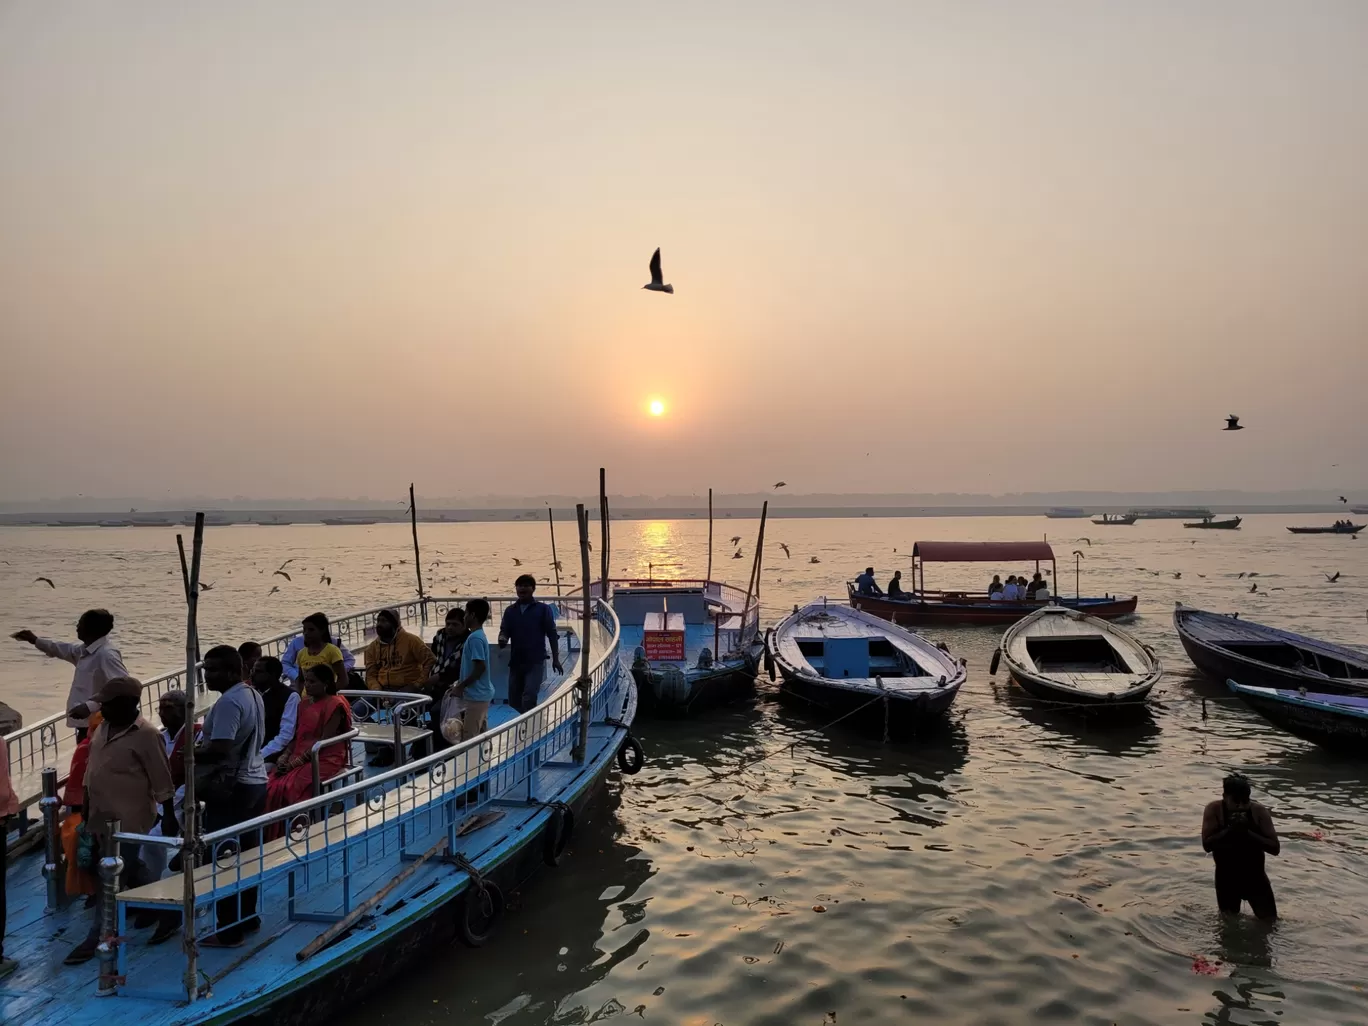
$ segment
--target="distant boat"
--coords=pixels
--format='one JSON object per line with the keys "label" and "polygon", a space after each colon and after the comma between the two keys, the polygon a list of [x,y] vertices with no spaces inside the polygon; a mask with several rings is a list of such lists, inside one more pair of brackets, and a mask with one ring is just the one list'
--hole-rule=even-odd
{"label": "distant boat", "polygon": [[1201,521],[1184,523],[1184,528],[1232,530],[1239,529],[1243,519],[1237,516],[1226,520],[1205,519]]}
{"label": "distant boat", "polygon": [[827,720],[846,715],[873,731],[902,736],[938,721],[950,707],[967,676],[966,664],[917,634],[859,610],[821,600],[794,611],[770,632],[766,640],[766,663],[782,677],[781,697],[795,699]]}
{"label": "distant boat", "polygon": [[1227,680],[1228,688],[1276,726],[1292,734],[1331,750],[1361,757],[1368,756],[1368,696],[1353,696],[1243,685],[1233,680]]}
{"label": "distant boat", "polygon": [[1328,526],[1300,527],[1287,527],[1288,531],[1295,534],[1341,534],[1354,535],[1363,530],[1366,525],[1356,525],[1351,522],[1345,521]]}
{"label": "distant boat", "polygon": [[1301,689],[1324,693],[1368,694],[1368,654],[1350,646],[1300,635],[1228,615],[1177,605],[1173,614],[1174,625],[1188,657],[1199,670],[1219,680],[1237,679],[1244,683],[1263,687]]}
{"label": "distant boat", "polygon": [[1100,526],[1109,526],[1114,525],[1123,526],[1132,525],[1139,519],[1138,515],[1131,513],[1123,514],[1105,513],[1097,517],[1093,518],[1091,523]]}
{"label": "distant boat", "polygon": [[1197,520],[1209,518],[1213,516],[1212,510],[1202,507],[1194,507],[1192,508],[1133,508],[1127,512],[1134,514],[1140,519],[1174,519]]}
{"label": "distant boat", "polygon": [[366,526],[373,525],[377,523],[376,519],[358,518],[324,518],[320,521],[325,525],[332,526]]}
{"label": "distant boat", "polygon": [[134,522],[127,520],[102,520],[97,522],[99,527],[129,527],[134,526]]}
{"label": "distant boat", "polygon": [[1040,700],[1077,707],[1100,708],[1139,707],[1162,675],[1162,665],[1151,649],[1129,632],[1113,624],[1071,609],[1053,605],[1044,607],[1008,628],[993,660],[991,673],[996,671],[999,653],[1013,679],[1029,694]]}
{"label": "distant boat", "polygon": [[1352,513],[1358,515],[1368,515],[1368,506],[1354,506],[1350,508]]}
{"label": "distant boat", "polygon": [[1077,507],[1052,507],[1046,511],[1044,515],[1048,518],[1071,519],[1085,518],[1089,515],[1085,509]]}

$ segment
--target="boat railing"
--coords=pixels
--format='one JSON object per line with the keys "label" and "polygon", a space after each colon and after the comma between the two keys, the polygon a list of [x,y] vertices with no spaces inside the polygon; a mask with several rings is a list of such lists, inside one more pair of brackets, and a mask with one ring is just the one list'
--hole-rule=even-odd
{"label": "boat railing", "polygon": [[[577,749],[581,723],[576,673],[536,708],[469,740],[362,780],[337,786],[305,801],[202,836],[192,901],[183,901],[184,878],[180,873],[118,897],[122,908],[165,908],[172,895],[198,938],[247,922],[239,898],[255,890],[257,909],[284,908],[291,922],[340,922],[388,886],[400,865],[445,849],[443,857],[469,867],[456,855],[465,824],[502,806],[536,804],[539,774],[581,764],[586,755]],[[621,708],[617,618],[608,604],[596,601],[592,615],[598,629],[590,650],[590,724],[616,725]],[[150,990],[135,976],[144,948],[118,946],[118,974],[131,984],[127,992],[173,999],[184,996],[170,989]],[[118,833],[117,839],[180,851],[180,839]],[[147,956],[165,973],[165,957]]]}
{"label": "boat railing", "polygon": [[[700,588],[711,606],[707,612],[714,625],[714,655],[719,657],[741,653],[759,634],[760,604],[758,595],[752,594],[748,605],[746,592],[736,586],[706,578],[608,578],[606,590],[602,580],[590,582],[590,595],[598,599],[620,587],[659,588]],[[738,618],[738,627],[724,626],[734,618]],[[721,648],[724,642],[729,646],[725,654]],[[577,594],[580,589],[575,589],[570,596]]]}

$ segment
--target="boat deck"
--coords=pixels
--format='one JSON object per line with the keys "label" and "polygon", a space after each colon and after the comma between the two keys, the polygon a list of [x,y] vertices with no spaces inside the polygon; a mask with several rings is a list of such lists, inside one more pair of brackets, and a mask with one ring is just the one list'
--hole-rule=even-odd
{"label": "boat deck", "polygon": [[1127,691],[1144,683],[1151,675],[1146,654],[1138,645],[1110,626],[1063,612],[1054,612],[1021,623],[1011,631],[1003,652],[1011,661],[1058,686],[1101,697]]}

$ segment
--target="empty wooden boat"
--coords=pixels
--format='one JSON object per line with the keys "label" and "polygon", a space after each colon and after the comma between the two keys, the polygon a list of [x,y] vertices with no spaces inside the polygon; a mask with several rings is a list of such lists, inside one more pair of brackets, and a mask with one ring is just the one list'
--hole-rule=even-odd
{"label": "empty wooden boat", "polygon": [[766,659],[770,673],[782,676],[781,696],[813,709],[829,722],[842,719],[888,736],[912,733],[939,720],[952,704],[968,673],[963,660],[955,660],[947,650],[912,632],[857,609],[820,600],[796,610],[766,635]]}
{"label": "empty wooden boat", "polygon": [[1162,665],[1152,649],[1122,627],[1072,609],[1053,605],[1042,608],[1009,628],[993,661],[992,672],[996,672],[999,654],[1011,675],[1029,695],[1048,702],[1081,707],[1139,708],[1162,675]]}
{"label": "empty wooden boat", "polygon": [[1349,646],[1301,635],[1227,615],[1179,605],[1174,610],[1174,626],[1191,661],[1201,671],[1220,680],[1235,679],[1246,685],[1325,693],[1368,694],[1368,653]]}
{"label": "empty wooden boat", "polygon": [[1279,689],[1245,685],[1230,680],[1226,682],[1232,691],[1272,723],[1287,732],[1331,750],[1368,758],[1368,696],[1357,696],[1310,692],[1303,690]]}

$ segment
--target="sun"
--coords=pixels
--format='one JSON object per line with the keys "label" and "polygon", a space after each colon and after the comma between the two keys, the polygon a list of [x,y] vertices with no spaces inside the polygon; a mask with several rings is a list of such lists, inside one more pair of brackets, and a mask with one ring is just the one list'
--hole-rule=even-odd
{"label": "sun", "polygon": [[657,399],[649,401],[648,408],[650,414],[655,417],[659,417],[663,415],[665,411],[665,405],[662,400]]}

